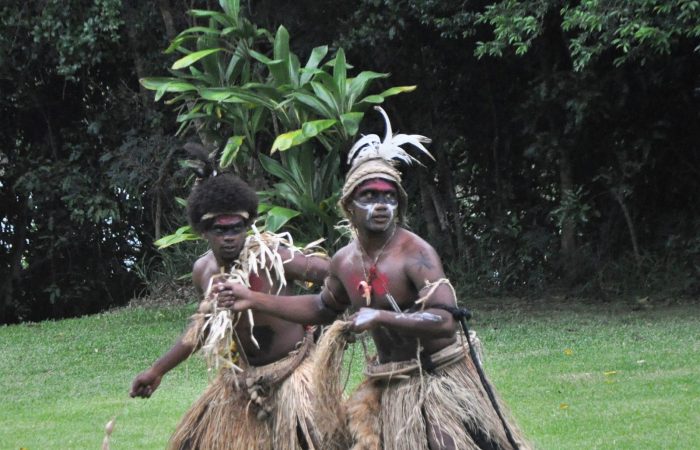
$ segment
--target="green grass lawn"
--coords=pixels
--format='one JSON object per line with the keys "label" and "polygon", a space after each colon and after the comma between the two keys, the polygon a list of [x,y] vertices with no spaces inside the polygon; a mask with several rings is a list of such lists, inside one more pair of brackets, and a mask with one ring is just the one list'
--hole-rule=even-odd
{"label": "green grass lawn", "polygon": [[[529,437],[541,449],[689,449],[700,446],[700,304],[671,305],[636,311],[626,305],[538,302],[505,300],[472,303],[475,318],[471,325],[478,331],[486,350],[486,371]],[[78,319],[0,327],[0,449],[100,449],[105,422],[118,414],[111,449],[162,449],[181,415],[206,386],[208,376],[200,358],[193,358],[167,375],[157,393],[149,400],[129,399],[127,393],[132,378],[163,353],[182,331],[191,307],[131,308]],[[362,356],[359,350],[354,357],[352,384],[358,381]]]}

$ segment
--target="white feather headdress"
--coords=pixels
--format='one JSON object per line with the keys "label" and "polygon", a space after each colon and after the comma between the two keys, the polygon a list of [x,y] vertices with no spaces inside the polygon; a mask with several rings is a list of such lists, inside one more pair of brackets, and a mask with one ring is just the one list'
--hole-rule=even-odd
{"label": "white feather headdress", "polygon": [[420,165],[420,162],[401,147],[406,144],[410,144],[424,153],[434,160],[434,158],[425,147],[424,143],[430,143],[431,139],[425,136],[420,135],[392,134],[392,128],[387,113],[380,107],[375,105],[374,109],[378,111],[383,115],[386,127],[386,131],[384,139],[380,140],[379,136],[375,134],[366,135],[359,139],[352,147],[349,152],[347,163],[355,166],[367,159],[380,158],[384,159],[388,161],[397,160],[410,164],[415,161]]}

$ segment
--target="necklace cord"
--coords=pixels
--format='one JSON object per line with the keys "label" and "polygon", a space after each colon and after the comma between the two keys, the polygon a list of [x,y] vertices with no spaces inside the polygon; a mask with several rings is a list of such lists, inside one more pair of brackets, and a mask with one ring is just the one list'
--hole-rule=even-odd
{"label": "necklace cord", "polygon": [[[383,255],[384,251],[395,235],[398,227],[396,225],[390,237],[386,240],[375,257],[370,268],[370,274],[368,275],[364,260],[364,255],[371,261],[368,253],[362,245],[358,236],[357,240],[357,244],[360,250],[360,254],[359,255],[364,277],[364,285],[360,284],[360,287],[364,290],[363,295],[367,303],[367,307],[371,304],[372,283],[376,277],[376,270],[378,261]],[[388,291],[388,287],[384,284],[387,294],[386,296],[393,309],[397,312],[401,312],[401,310],[393,297]]]}

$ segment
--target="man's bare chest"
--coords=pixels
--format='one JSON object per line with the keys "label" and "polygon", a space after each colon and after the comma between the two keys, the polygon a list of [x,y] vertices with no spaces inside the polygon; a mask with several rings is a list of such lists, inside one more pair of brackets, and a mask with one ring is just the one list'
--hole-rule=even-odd
{"label": "man's bare chest", "polygon": [[354,308],[367,307],[386,310],[396,310],[394,303],[399,309],[404,310],[410,307],[415,299],[416,290],[404,270],[402,262],[393,258],[381,261],[374,264],[362,259],[357,254],[345,260],[339,277]]}

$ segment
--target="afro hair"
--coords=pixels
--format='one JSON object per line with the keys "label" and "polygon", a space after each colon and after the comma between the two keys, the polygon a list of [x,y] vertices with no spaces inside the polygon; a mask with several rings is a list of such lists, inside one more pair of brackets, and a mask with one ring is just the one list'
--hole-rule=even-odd
{"label": "afro hair", "polygon": [[188,220],[195,232],[201,235],[207,231],[213,222],[211,219],[201,220],[204,215],[210,213],[219,213],[239,211],[245,211],[249,213],[248,225],[257,217],[258,199],[256,192],[245,182],[233,174],[221,174],[206,179],[193,188],[187,200],[187,210]]}

